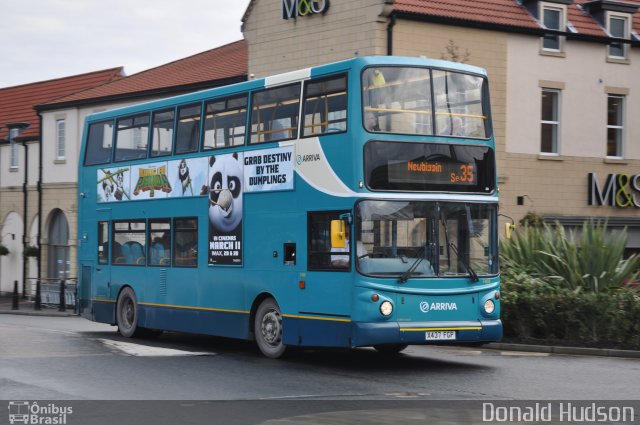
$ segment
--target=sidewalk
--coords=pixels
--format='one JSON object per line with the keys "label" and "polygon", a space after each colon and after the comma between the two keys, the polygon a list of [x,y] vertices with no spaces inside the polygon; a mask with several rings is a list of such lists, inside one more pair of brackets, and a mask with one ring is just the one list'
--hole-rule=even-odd
{"label": "sidewalk", "polygon": [[67,310],[63,312],[58,311],[58,305],[44,304],[41,305],[41,310],[37,312],[34,308],[34,301],[30,301],[22,298],[19,299],[19,310],[12,310],[12,296],[0,296],[0,314],[13,314],[20,315],[43,316],[55,316],[66,317],[75,315],[73,307],[67,306]]}

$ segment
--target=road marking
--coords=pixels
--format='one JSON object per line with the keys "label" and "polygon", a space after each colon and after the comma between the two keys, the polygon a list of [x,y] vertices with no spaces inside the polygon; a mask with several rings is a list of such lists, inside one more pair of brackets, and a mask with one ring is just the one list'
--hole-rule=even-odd
{"label": "road marking", "polygon": [[545,357],[550,356],[551,353],[526,352],[506,351],[501,351],[500,354],[504,356],[532,356]]}
{"label": "road marking", "polygon": [[149,357],[159,357],[182,356],[211,356],[217,354],[212,352],[196,352],[160,347],[150,346],[133,343],[104,339],[99,339],[97,340],[109,347],[116,349],[124,353],[132,356]]}

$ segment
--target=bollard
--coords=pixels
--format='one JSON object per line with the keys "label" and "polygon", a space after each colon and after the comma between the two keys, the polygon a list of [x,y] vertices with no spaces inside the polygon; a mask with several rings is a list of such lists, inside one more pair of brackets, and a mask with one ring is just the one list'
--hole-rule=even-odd
{"label": "bollard", "polygon": [[36,285],[36,293],[35,297],[34,310],[39,311],[41,310],[41,284],[40,280],[37,280]]}
{"label": "bollard", "polygon": [[16,279],[14,282],[14,287],[12,301],[12,310],[19,310],[19,301],[18,286],[18,282]]}
{"label": "bollard", "polygon": [[65,289],[65,281],[61,279],[60,284],[60,302],[58,311],[63,312],[67,311],[66,310]]}

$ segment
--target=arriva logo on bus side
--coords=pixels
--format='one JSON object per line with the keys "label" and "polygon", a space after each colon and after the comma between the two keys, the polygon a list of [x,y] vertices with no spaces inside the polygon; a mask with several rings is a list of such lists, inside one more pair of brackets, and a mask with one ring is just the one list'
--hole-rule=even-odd
{"label": "arriva logo on bus side", "polygon": [[298,16],[303,17],[315,14],[325,14],[329,8],[329,0],[282,0],[282,18],[286,20],[293,18],[295,20]]}
{"label": "arriva logo on bus side", "polygon": [[436,302],[430,303],[427,301],[422,301],[419,305],[420,310],[424,313],[428,313],[430,311],[456,311],[458,310],[456,302]]}

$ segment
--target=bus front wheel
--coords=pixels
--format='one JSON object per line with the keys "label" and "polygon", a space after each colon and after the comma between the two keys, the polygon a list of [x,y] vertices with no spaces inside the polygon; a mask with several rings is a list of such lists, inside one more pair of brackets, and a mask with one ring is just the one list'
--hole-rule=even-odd
{"label": "bus front wheel", "polygon": [[128,338],[136,336],[138,332],[137,319],[137,303],[135,293],[130,287],[126,287],[121,292],[118,298],[116,309],[116,323],[118,328],[118,332],[123,336]]}
{"label": "bus front wheel", "polygon": [[254,330],[257,344],[260,350],[266,357],[273,358],[280,358],[285,352],[287,347],[283,344],[282,339],[283,329],[281,312],[279,306],[273,298],[267,298],[261,303],[256,312],[254,324]]}

